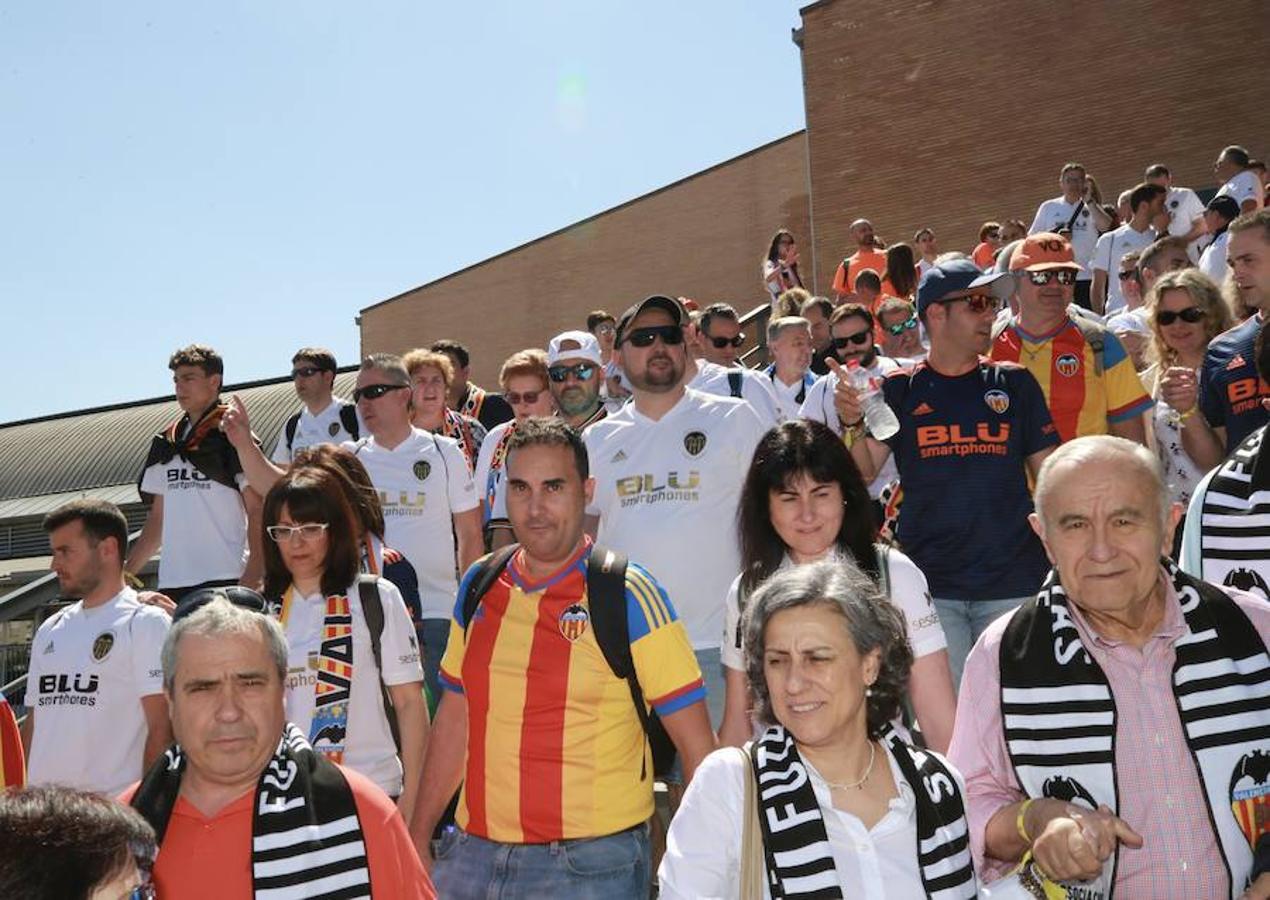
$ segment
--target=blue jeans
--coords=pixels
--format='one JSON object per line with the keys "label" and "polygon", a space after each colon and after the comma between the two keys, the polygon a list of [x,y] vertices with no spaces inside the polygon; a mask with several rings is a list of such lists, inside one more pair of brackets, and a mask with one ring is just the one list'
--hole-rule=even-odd
{"label": "blue jeans", "polygon": [[440,698],[438,676],[439,667],[447,645],[450,623],[449,619],[428,618],[422,620],[416,631],[422,643],[422,657],[425,685],[433,704],[438,703]]}
{"label": "blue jeans", "polygon": [[650,892],[650,853],[647,825],[640,826],[600,838],[557,841],[546,844],[509,844],[493,842],[453,828],[434,844],[435,863],[432,876],[438,897],[454,900],[537,900],[548,898],[562,900],[644,900]]}
{"label": "blue jeans", "polygon": [[948,657],[955,688],[959,690],[961,678],[966,658],[977,639],[995,619],[1021,605],[1029,597],[1021,597],[996,600],[961,600],[934,598],[934,603],[946,637]]}

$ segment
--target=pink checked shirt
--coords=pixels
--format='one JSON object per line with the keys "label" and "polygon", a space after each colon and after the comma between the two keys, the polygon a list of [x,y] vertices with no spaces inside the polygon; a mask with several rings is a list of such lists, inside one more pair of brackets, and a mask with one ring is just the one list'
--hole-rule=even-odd
{"label": "pink checked shirt", "polygon": [[[1094,635],[1073,604],[1070,611],[1084,644],[1108,678],[1116,709],[1115,767],[1119,786],[1119,815],[1144,838],[1142,849],[1120,848],[1115,891],[1119,898],[1214,898],[1229,896],[1228,879],[1208,813],[1197,770],[1188,748],[1172,690],[1173,642],[1186,630],[1173,586],[1165,579],[1167,605],[1164,621],[1141,650]],[[1024,798],[1007,755],[1000,706],[999,646],[1010,613],[994,622],[981,636],[966,661],[954,732],[948,758],[965,776],[970,843],[980,880],[990,883],[1015,865],[985,856],[984,837],[987,824],[997,809]],[[1258,597],[1232,590],[1229,594],[1255,625],[1263,641],[1270,644],[1270,604]]]}

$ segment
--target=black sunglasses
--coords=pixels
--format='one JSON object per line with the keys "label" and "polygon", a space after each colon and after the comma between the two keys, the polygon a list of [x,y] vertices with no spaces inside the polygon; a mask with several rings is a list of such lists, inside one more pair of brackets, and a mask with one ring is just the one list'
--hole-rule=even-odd
{"label": "black sunglasses", "polygon": [[1125,270],[1118,272],[1118,279],[1123,282],[1136,279],[1138,273],[1133,269]]}
{"label": "black sunglasses", "polygon": [[251,589],[236,585],[217,587],[203,588],[186,595],[178,605],[173,615],[174,622],[186,617],[211,602],[219,598],[224,598],[234,605],[255,612],[264,614],[269,611],[269,605],[263,596]]}
{"label": "black sunglasses", "polygon": [[871,330],[867,330],[843,337],[836,337],[832,338],[832,345],[838,349],[844,349],[850,345],[864,346],[871,339],[872,334]]}
{"label": "black sunglasses", "polygon": [[884,325],[885,330],[895,337],[901,334],[905,331],[916,328],[918,324],[918,319],[916,315],[912,315],[911,317],[904,321],[890,325]]}
{"label": "black sunglasses", "polygon": [[580,381],[589,381],[597,369],[593,363],[584,363],[570,365],[558,364],[548,367],[548,375],[553,382],[563,383],[571,373]]}
{"label": "black sunglasses", "polygon": [[944,305],[960,302],[965,302],[969,310],[975,314],[981,314],[987,310],[998,311],[1002,308],[1002,301],[993,295],[985,294],[975,294],[967,296],[938,300],[937,304]]}
{"label": "black sunglasses", "polygon": [[1032,284],[1040,286],[1048,284],[1052,280],[1057,280],[1060,285],[1066,286],[1075,284],[1077,277],[1076,271],[1071,269],[1053,269],[1038,271],[1029,270],[1027,274]]}
{"label": "black sunglasses", "polygon": [[677,345],[682,343],[684,339],[682,326],[676,325],[664,325],[639,328],[632,330],[629,334],[624,336],[623,343],[628,343],[639,348],[646,348],[652,345],[656,339],[660,338],[665,345]]}
{"label": "black sunglasses", "polygon": [[744,343],[746,336],[743,331],[732,338],[707,336],[715,348],[720,349],[730,345],[734,348],[739,348]]}
{"label": "black sunglasses", "polygon": [[1162,326],[1169,326],[1179,319],[1186,323],[1195,324],[1200,322],[1204,317],[1203,311],[1197,306],[1192,306],[1179,311],[1157,310],[1156,317],[1158,324]]}
{"label": "black sunglasses", "polygon": [[362,399],[374,400],[379,398],[392,391],[406,389],[410,386],[398,384],[376,384],[360,388],[355,389],[352,394],[354,402],[358,402]]}
{"label": "black sunglasses", "polygon": [[294,369],[291,374],[292,379],[302,377],[310,377],[324,370],[317,367],[309,366]]}
{"label": "black sunglasses", "polygon": [[540,391],[513,392],[509,391],[502,394],[509,405],[532,404],[537,403],[539,396],[544,392]]}

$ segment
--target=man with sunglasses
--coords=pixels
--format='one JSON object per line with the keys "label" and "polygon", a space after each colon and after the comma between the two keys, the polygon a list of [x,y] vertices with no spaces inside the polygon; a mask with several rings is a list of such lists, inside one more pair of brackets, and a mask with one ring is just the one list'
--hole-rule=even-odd
{"label": "man with sunglasses", "polygon": [[1027,520],[1033,508],[1027,479],[1060,441],[1036,380],[1023,367],[986,359],[994,318],[1011,288],[1008,274],[981,272],[969,257],[938,263],[920,281],[917,297],[918,311],[930,335],[930,351],[926,361],[887,376],[882,395],[899,420],[901,429],[884,443],[865,433],[859,395],[845,378],[838,381],[834,398],[851,452],[864,477],[872,478],[894,455],[904,492],[896,536],[926,576],[948,641],[949,661],[957,682],[970,647],[990,622],[1036,592],[1048,568],[1045,552]]}
{"label": "man with sunglasses", "polygon": [[606,409],[601,396],[603,368],[600,344],[591,333],[580,331],[566,331],[552,338],[548,345],[548,371],[550,391],[554,398],[559,415],[570,425],[581,432],[606,416]]}
{"label": "man with sunglasses", "polygon": [[775,390],[763,373],[749,368],[739,361],[738,352],[745,339],[735,310],[727,304],[717,303],[709,306],[701,314],[695,327],[698,335],[697,346],[702,350],[702,358],[698,359],[688,352],[683,376],[687,386],[701,392],[740,399],[749,403],[766,428],[781,422],[782,414]]}
{"label": "man with sunglasses", "polygon": [[714,303],[705,308],[697,321],[697,329],[699,333],[699,343],[704,359],[711,363],[725,367],[739,366],[740,347],[745,343],[746,335],[742,332],[738,314],[733,307],[725,303]]}
{"label": "man with sunglasses", "polygon": [[892,297],[884,300],[878,307],[877,317],[880,328],[883,355],[903,364],[924,359],[928,351],[922,341],[920,323],[912,304],[907,300]]}
{"label": "man with sunglasses", "polygon": [[1110,433],[1145,444],[1144,414],[1153,404],[1143,388],[1130,357],[1120,340],[1104,326],[1083,317],[1073,317],[1068,309],[1079,270],[1070,242],[1056,233],[1041,233],[1030,235],[1014,249],[1010,264],[1018,294],[1019,312],[996,328],[990,354],[994,360],[1021,364],[1030,371],[1040,385],[1055,426],[1064,441],[1080,436]]}
{"label": "man with sunglasses", "polygon": [[589,531],[600,544],[616,549],[643,563],[664,587],[688,631],[707,687],[707,702],[716,728],[721,719],[724,694],[720,650],[726,592],[741,565],[734,524],[741,488],[755,448],[766,427],[747,402],[697,391],[684,377],[688,361],[684,330],[687,314],[675,299],[656,294],[627,309],[619,320],[616,339],[619,360],[633,387],[633,401],[589,428],[584,436],[595,484],[594,496],[587,509]]}
{"label": "man with sunglasses", "polygon": [[363,463],[377,491],[384,514],[386,544],[402,553],[416,570],[421,607],[424,675],[429,689],[435,695],[437,672],[448,635],[448,619],[457,587],[456,566],[463,571],[483,553],[480,503],[465,456],[456,441],[412,426],[412,382],[399,356],[377,352],[363,359],[353,396],[369,434],[361,440],[344,444]]}
{"label": "man with sunglasses", "polygon": [[354,404],[333,396],[333,383],[337,368],[336,360],[332,352],[324,348],[305,347],[298,350],[292,359],[292,377],[297,395],[303,404],[302,409],[287,420],[271,457],[272,461],[280,465],[289,465],[297,451],[323,443],[339,444],[359,439],[361,429]]}

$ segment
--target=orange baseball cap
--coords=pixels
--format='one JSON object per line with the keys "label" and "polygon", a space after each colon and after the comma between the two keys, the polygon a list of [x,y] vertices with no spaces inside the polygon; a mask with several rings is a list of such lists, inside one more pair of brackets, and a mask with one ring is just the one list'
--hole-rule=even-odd
{"label": "orange baseball cap", "polygon": [[1050,232],[1040,232],[1027,237],[1018,244],[1012,256],[1010,266],[1011,271],[1029,270],[1036,271],[1055,269],[1065,269],[1082,270],[1081,266],[1075,262],[1070,242],[1061,235]]}

